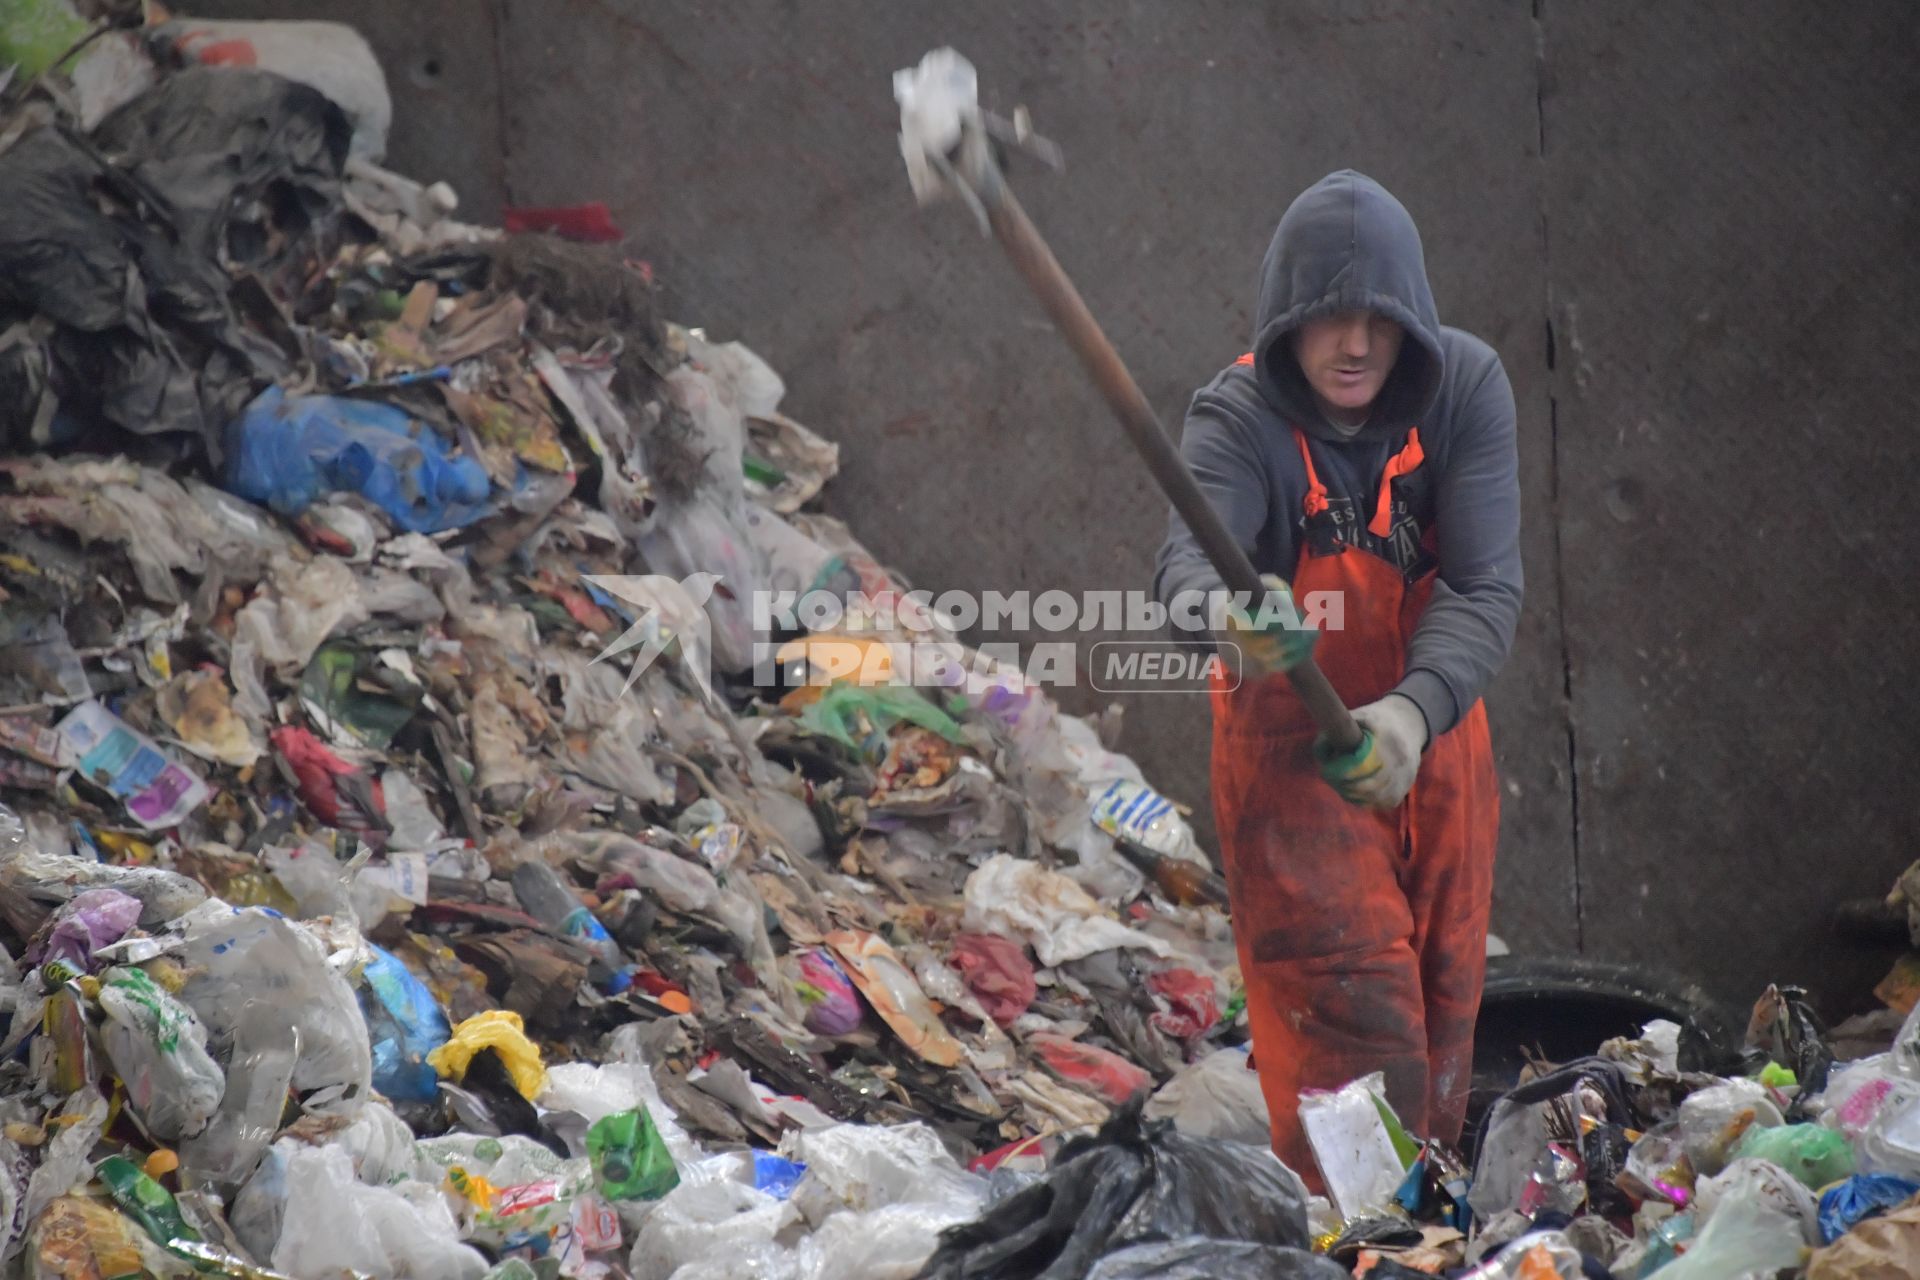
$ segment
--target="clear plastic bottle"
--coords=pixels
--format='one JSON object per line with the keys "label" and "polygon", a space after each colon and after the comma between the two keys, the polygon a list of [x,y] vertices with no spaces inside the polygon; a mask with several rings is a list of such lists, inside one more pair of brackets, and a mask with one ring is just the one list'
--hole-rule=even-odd
{"label": "clear plastic bottle", "polygon": [[529,861],[516,868],[512,878],[514,892],[529,915],[588,949],[611,976],[610,989],[618,991],[630,984],[629,966],[623,952],[590,910],[555,870],[544,862]]}

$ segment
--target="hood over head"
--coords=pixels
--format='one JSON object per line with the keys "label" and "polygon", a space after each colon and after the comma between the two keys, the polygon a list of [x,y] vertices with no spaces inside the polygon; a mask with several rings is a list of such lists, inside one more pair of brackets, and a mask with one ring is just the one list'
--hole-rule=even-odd
{"label": "hood over head", "polygon": [[1342,439],[1324,417],[1294,357],[1288,335],[1308,320],[1347,310],[1370,310],[1396,321],[1406,332],[1398,359],[1376,399],[1362,436],[1385,434],[1416,425],[1432,406],[1442,384],[1443,360],[1438,318],[1426,274],[1419,232],[1405,207],[1379,183],[1353,170],[1341,170],[1320,180],[1294,200],[1280,221],[1264,261],[1254,336],[1255,370],[1264,396],[1292,423],[1317,436]]}

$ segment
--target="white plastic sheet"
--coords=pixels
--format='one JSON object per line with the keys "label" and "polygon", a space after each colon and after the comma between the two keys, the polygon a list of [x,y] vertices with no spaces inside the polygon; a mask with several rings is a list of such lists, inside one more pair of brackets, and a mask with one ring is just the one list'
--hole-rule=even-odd
{"label": "white plastic sheet", "polygon": [[1032,862],[999,853],[975,870],[966,881],[964,924],[971,931],[999,934],[1032,944],[1042,964],[1050,967],[1112,948],[1140,948],[1161,956],[1168,953],[1166,943],[1125,926],[1073,880]]}

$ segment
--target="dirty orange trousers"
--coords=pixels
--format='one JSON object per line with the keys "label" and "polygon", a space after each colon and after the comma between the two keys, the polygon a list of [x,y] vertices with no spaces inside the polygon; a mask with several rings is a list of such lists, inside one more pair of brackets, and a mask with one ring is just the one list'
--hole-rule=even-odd
{"label": "dirty orange trousers", "polygon": [[[1232,689],[1215,680],[1212,789],[1257,1064],[1278,1156],[1317,1190],[1324,1189],[1296,1113],[1302,1090],[1332,1089],[1369,1072],[1384,1071],[1388,1100],[1410,1132],[1453,1142],[1459,1139],[1471,1074],[1472,1036],[1482,988],[1499,800],[1484,709],[1478,700],[1457,725],[1429,745],[1408,799],[1392,811],[1350,805],[1322,780],[1311,752],[1316,729],[1285,677],[1269,677]],[[1361,706],[1390,692],[1403,675],[1409,640],[1434,587],[1432,569],[1409,584],[1398,568],[1372,552],[1325,537],[1300,541],[1329,548],[1329,555],[1303,550],[1291,583],[1298,599],[1317,591],[1343,592],[1343,628],[1323,631],[1315,657],[1348,706]],[[1299,440],[1309,477],[1307,524],[1326,519],[1327,500],[1303,436]],[[1381,513],[1387,512],[1390,480],[1420,462],[1417,433],[1382,478]]]}

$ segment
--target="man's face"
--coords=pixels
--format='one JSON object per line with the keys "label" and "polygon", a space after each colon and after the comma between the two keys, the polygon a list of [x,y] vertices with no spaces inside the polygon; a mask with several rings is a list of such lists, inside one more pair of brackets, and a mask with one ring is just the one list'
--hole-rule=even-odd
{"label": "man's face", "polygon": [[1298,363],[1312,390],[1330,408],[1349,413],[1365,410],[1379,394],[1398,357],[1404,333],[1399,324],[1379,314],[1355,310],[1310,320],[1293,333],[1293,349]]}

